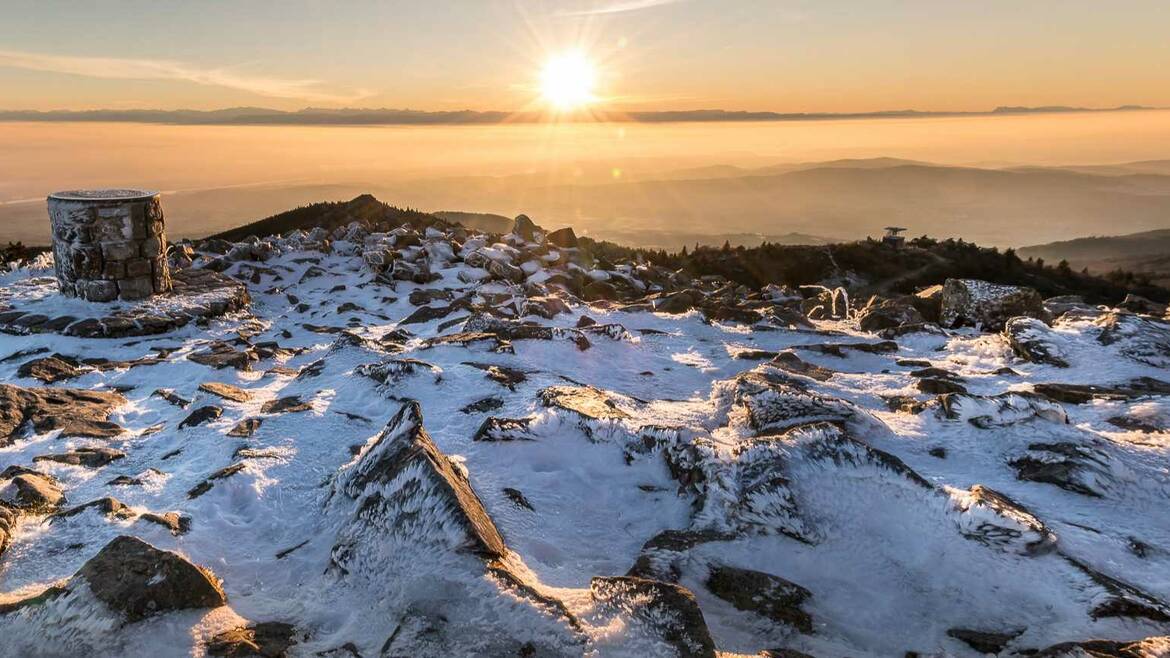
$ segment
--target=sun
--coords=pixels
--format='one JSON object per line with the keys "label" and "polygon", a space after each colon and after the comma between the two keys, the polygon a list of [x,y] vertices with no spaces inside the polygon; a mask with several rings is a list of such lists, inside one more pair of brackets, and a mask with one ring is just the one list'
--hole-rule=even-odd
{"label": "sun", "polygon": [[558,110],[570,110],[581,107],[595,101],[594,88],[596,75],[594,65],[581,51],[572,51],[553,56],[545,62],[540,75],[540,87],[542,98]]}

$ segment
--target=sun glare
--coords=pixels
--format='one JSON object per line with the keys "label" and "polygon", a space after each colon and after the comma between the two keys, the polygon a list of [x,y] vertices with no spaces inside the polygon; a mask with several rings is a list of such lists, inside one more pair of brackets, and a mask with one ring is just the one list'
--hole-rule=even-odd
{"label": "sun glare", "polygon": [[588,104],[595,100],[594,92],[595,72],[593,64],[583,53],[574,51],[554,56],[547,60],[541,72],[540,79],[541,94],[546,101],[558,110],[571,110]]}

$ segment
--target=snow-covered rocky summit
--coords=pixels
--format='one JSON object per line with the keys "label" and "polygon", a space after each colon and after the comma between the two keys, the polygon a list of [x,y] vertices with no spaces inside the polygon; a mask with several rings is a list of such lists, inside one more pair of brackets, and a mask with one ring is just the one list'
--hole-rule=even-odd
{"label": "snow-covered rocky summit", "polygon": [[[839,290],[748,289],[714,277],[696,278],[641,262],[604,262],[566,230],[548,232],[522,216],[511,233],[490,235],[434,219],[375,231],[361,222],[233,242],[215,239],[171,246],[175,271],[213,271],[246,283],[248,307],[133,337],[90,338],[27,322],[0,343],[0,656],[718,656],[1167,656],[1170,644],[1170,324],[1158,317],[969,280],[951,280],[913,296],[852,302]],[[44,257],[0,275],[0,298],[15,300],[53,265]],[[38,310],[57,303],[39,294]]]}

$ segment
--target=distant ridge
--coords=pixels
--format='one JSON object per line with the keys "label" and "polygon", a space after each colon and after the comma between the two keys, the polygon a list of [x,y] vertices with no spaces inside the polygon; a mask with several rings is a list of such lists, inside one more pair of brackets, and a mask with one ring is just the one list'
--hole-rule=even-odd
{"label": "distant ridge", "polygon": [[[0,121],[67,122],[126,122],[195,125],[454,125],[508,123],[534,123],[548,120],[550,116],[537,112],[517,112],[460,110],[456,111],[431,111],[379,108],[344,108],[338,109],[310,108],[294,111],[250,107],[213,110],[163,110],[143,109],[123,110],[107,109],[76,111],[72,110],[37,111],[33,110],[0,110]],[[850,119],[909,118],[1015,115],[1024,114],[1114,112],[1156,110],[1161,108],[1136,105],[1125,105],[1113,108],[1090,108],[1059,106],[1031,107],[1001,106],[989,111],[921,111],[909,109],[852,113],[785,113],[762,111],[736,111],[717,109],[616,112],[591,111],[557,117],[558,121],[667,123],[674,122],[816,121]]]}
{"label": "distant ridge", "polygon": [[406,223],[428,223],[439,219],[433,215],[413,210],[397,208],[381,202],[372,195],[365,193],[349,201],[335,202],[320,202],[300,207],[209,236],[230,241],[239,241],[251,236],[259,237],[276,234],[281,234],[294,230],[309,230],[319,227],[330,230],[346,225],[354,221],[365,221],[376,227],[392,227]]}

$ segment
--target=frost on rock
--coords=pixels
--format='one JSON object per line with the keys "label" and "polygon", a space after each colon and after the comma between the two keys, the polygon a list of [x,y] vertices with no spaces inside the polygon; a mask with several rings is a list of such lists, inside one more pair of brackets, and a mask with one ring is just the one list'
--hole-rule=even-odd
{"label": "frost on rock", "polygon": [[965,421],[981,429],[989,429],[1037,420],[1062,424],[1068,423],[1068,415],[1060,406],[1033,394],[1015,393],[1005,393],[992,396],[981,396],[965,394],[951,393],[941,396],[940,414],[950,420]]}
{"label": "frost on rock", "polygon": [[[506,635],[506,631],[478,620],[484,614],[524,615],[534,635],[544,634],[542,641],[559,651],[580,642],[573,627],[578,623],[564,605],[531,582],[518,558],[512,554],[470,483],[462,467],[440,452],[423,427],[421,409],[416,401],[405,403],[379,436],[337,475],[332,486],[331,513],[345,516],[330,554],[329,572],[343,582],[375,590],[391,588],[404,594],[424,594],[425,605],[418,611],[420,601],[408,600],[395,602],[414,625],[410,630],[418,636],[398,638],[407,653],[442,651],[518,651],[524,640]],[[518,599],[510,604],[503,593],[510,592]]]}
{"label": "frost on rock", "polygon": [[1067,368],[1069,365],[1067,352],[1061,345],[1060,338],[1042,321],[1028,317],[1016,317],[1008,320],[1005,326],[1004,334],[1016,355],[1029,362]]}
{"label": "frost on rock", "polygon": [[1000,331],[1009,318],[1020,316],[1047,319],[1047,313],[1039,293],[1031,288],[1004,285],[969,279],[947,279],[942,287],[940,324],[947,328],[965,325],[980,325],[985,331]]}
{"label": "frost on rock", "polygon": [[1049,551],[1056,545],[1056,535],[1028,510],[1003,494],[981,485],[975,485],[966,491],[958,490],[950,491],[960,530],[964,536],[986,544],[1026,555],[1038,555]]}
{"label": "frost on rock", "polygon": [[1098,340],[1102,345],[1109,346],[1124,356],[1142,363],[1161,368],[1170,368],[1170,322],[1158,319],[1126,313],[1109,313],[1096,322],[1100,328]]}
{"label": "frost on rock", "polygon": [[[1113,309],[1057,297],[1038,309],[1033,292],[965,280],[895,299],[874,298],[859,313],[844,289],[757,289],[715,276],[697,276],[574,234],[519,220],[488,233],[361,198],[328,206],[317,225],[261,224],[282,235],[180,242],[168,249],[176,282],[221,281],[247,295],[252,305],[230,314],[178,323],[150,325],[158,335],[126,337],[142,318],[62,334],[33,330],[85,311],[80,300],[47,296],[49,258],[0,271],[0,330],[0,380],[48,387],[0,384],[0,655],[181,656],[264,652],[294,656],[604,656],[741,655],[878,657],[909,655],[1165,655],[1170,622],[1170,523],[1166,523],[1170,341],[1156,307],[1133,299]],[[151,593],[175,583],[176,573],[142,568],[121,581],[123,560],[102,560],[97,590],[76,574],[86,559],[123,534],[193,565],[213,567],[227,605],[161,610],[132,622],[121,609],[136,599],[109,582],[137,583]],[[1062,315],[1050,328],[1045,310]]]}

